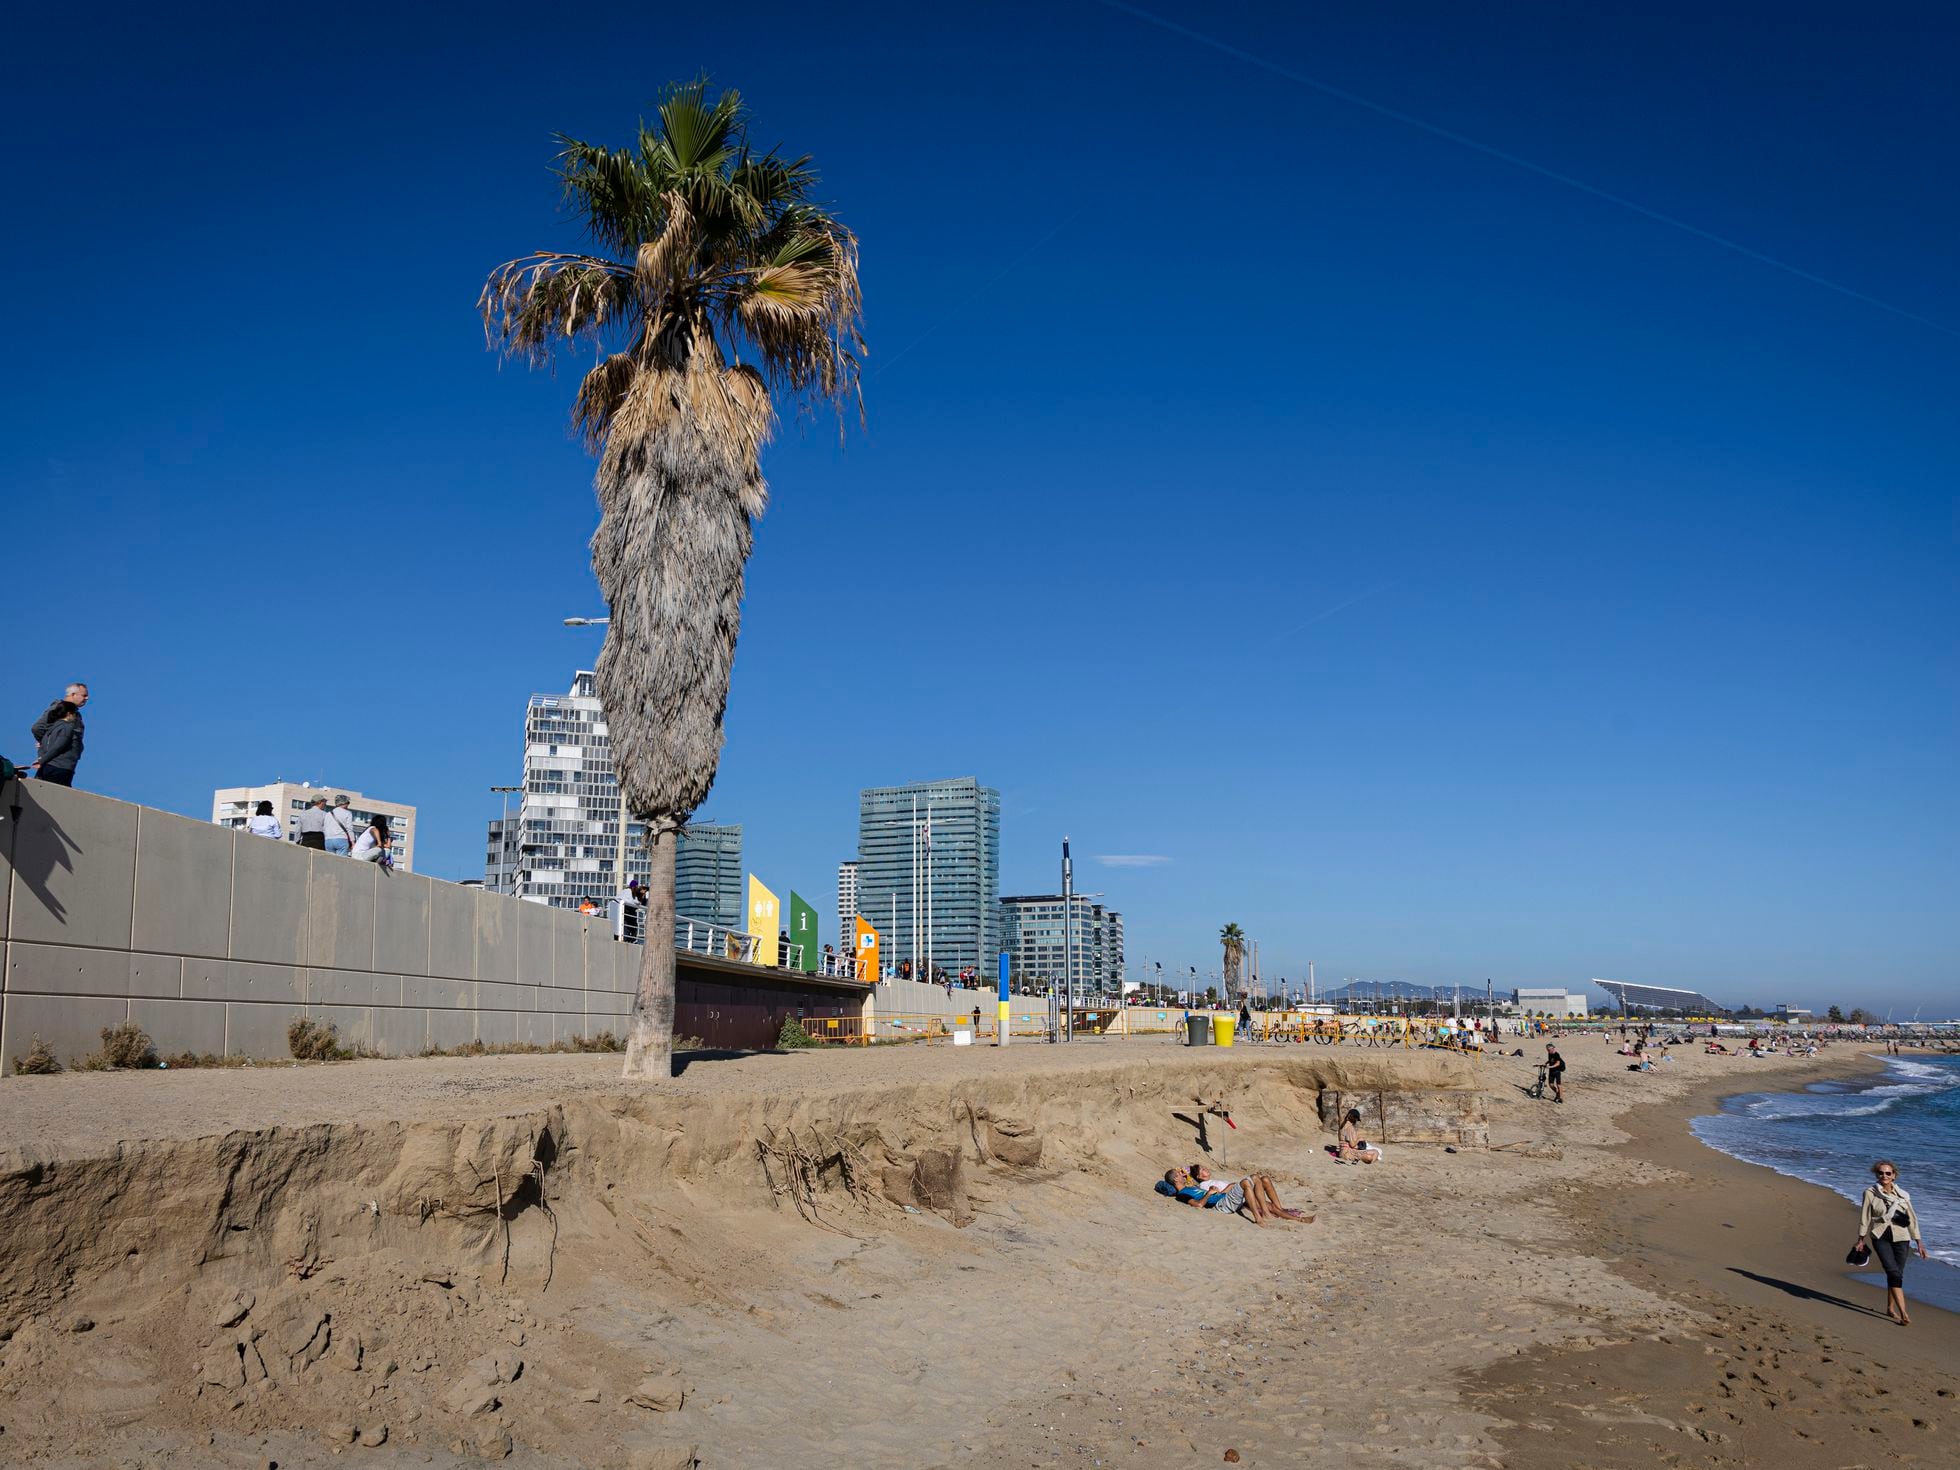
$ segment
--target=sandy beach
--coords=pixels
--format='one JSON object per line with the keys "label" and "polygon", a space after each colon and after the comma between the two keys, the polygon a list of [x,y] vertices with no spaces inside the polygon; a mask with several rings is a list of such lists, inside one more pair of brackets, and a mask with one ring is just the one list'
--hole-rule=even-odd
{"label": "sandy beach", "polygon": [[[1943,1463],[1953,1406],[1954,1319],[1925,1307],[1901,1330],[1874,1313],[1879,1293],[1844,1278],[1852,1210],[1841,1198],[1706,1150],[1685,1125],[1716,1098],[1875,1065],[1842,1046],[1813,1061],[1711,1057],[1684,1049],[1660,1072],[1630,1075],[1602,1041],[1572,1039],[1567,1105],[1524,1097],[1541,1049],[1478,1061],[1341,1046],[1188,1051],[1165,1043],[879,1050],[695,1061],[670,1088],[625,1089],[608,1056],[451,1059],[232,1072],[10,1079],[0,1101],[0,1461],[46,1465],[577,1464],[700,1466],[1200,1465],[1697,1466]],[[1486,1099],[1491,1149],[1394,1142],[1379,1166],[1335,1165],[1316,1106],[1320,1089],[1472,1091]],[[1223,1102],[1237,1127],[1205,1130],[1219,1174],[1265,1171],[1317,1221],[1260,1228],[1179,1207],[1149,1190],[1166,1165],[1196,1158],[1198,1102]]]}

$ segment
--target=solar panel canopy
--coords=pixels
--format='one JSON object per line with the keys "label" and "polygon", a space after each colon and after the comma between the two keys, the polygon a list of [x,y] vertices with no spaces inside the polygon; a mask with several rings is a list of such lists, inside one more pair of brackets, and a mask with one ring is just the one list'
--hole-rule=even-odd
{"label": "solar panel canopy", "polygon": [[1592,983],[1608,993],[1616,1006],[1623,1004],[1629,1009],[1660,1010],[1677,1010],[1704,1014],[1726,1012],[1729,1008],[1694,990],[1595,979]]}

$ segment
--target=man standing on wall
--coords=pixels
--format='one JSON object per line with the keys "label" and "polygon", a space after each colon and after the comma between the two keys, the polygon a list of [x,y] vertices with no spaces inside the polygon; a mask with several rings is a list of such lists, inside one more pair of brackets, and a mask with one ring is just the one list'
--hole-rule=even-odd
{"label": "man standing on wall", "polygon": [[38,779],[72,787],[76,768],[83,751],[84,727],[81,711],[89,699],[88,686],[76,681],[67,686],[63,699],[55,701],[31,727],[31,733],[37,744],[36,758],[27,767]]}
{"label": "man standing on wall", "polygon": [[323,795],[315,795],[297,819],[298,842],[302,847],[324,851],[327,816],[327,798]]}

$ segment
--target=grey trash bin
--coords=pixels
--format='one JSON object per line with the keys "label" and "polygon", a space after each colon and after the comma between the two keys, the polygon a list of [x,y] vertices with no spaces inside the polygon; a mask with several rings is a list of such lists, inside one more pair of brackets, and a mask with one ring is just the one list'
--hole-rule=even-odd
{"label": "grey trash bin", "polygon": [[1187,1046],[1206,1046],[1214,1044],[1211,1017],[1207,1015],[1194,1015],[1187,1018]]}

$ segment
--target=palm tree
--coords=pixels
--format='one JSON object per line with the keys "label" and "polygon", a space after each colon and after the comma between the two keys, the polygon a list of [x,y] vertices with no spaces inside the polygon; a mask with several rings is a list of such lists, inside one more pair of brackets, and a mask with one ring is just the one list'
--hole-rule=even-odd
{"label": "palm tree", "polygon": [[539,251],[492,270],[478,303],[492,350],[537,366],[550,364],[559,346],[589,345],[599,354],[574,396],[572,421],[598,459],[595,483],[601,516],[590,553],[611,620],[596,674],[625,811],[645,824],[651,856],[646,942],[624,1068],[626,1077],[670,1076],[674,1002],[673,883],[676,833],[707,795],[716,773],[753,524],[767,503],[758,455],[775,428],[777,400],[838,411],[860,406],[861,308],[855,235],[811,199],[818,178],[809,161],[751,149],[745,109],[733,90],[711,97],[705,79],[670,89],[631,145],[616,150],[562,136],[557,172],[569,210],[586,229],[592,252]]}
{"label": "palm tree", "polygon": [[1244,950],[1245,935],[1238,923],[1227,923],[1221,929],[1219,935],[1224,954],[1224,977],[1226,994],[1228,1002],[1236,998],[1240,985],[1240,968]]}

